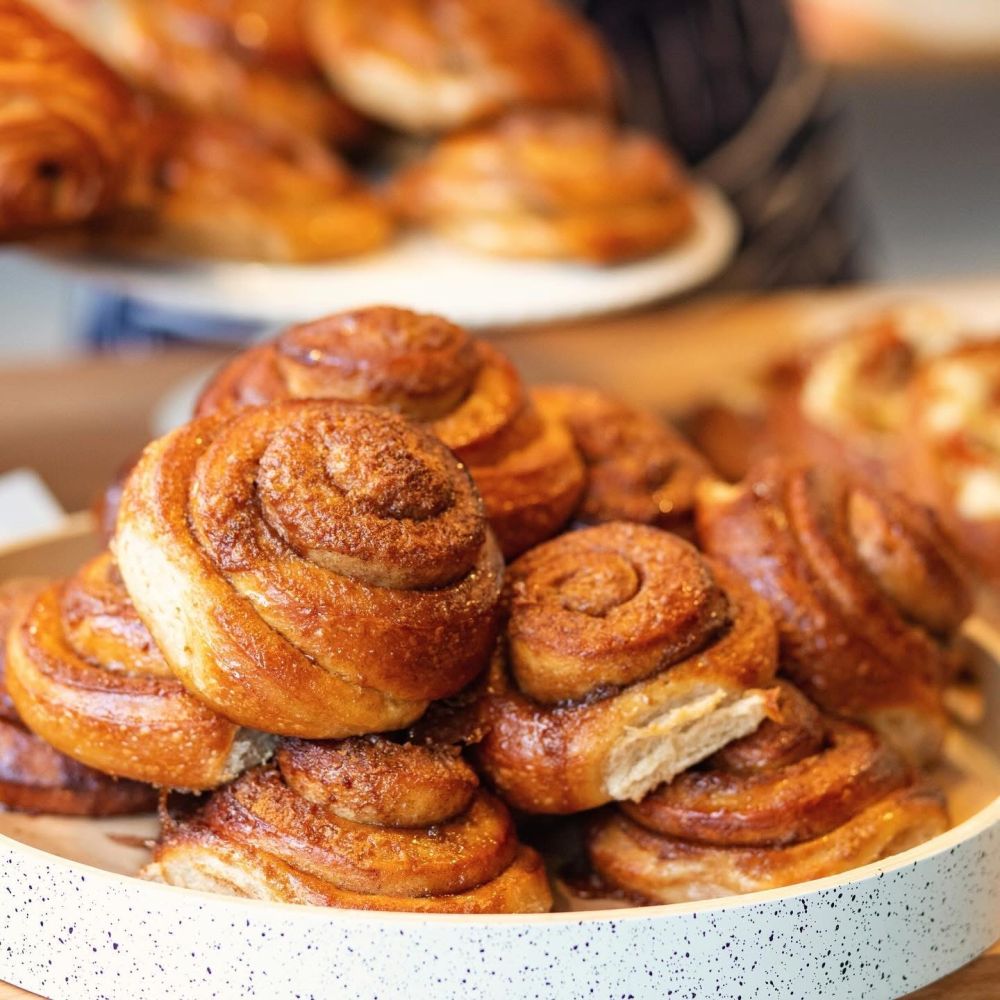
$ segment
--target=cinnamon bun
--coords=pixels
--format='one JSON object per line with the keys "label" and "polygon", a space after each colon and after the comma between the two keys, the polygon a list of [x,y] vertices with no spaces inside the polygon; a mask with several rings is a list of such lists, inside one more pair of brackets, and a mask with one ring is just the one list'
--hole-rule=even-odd
{"label": "cinnamon bun", "polygon": [[508,810],[498,799],[480,789],[473,771],[451,751],[393,743],[382,737],[364,737],[335,742],[290,741],[278,751],[276,766],[257,769],[215,794],[192,819],[168,823],[143,877],[175,885],[272,901],[361,909],[459,913],[546,912],[553,904],[541,858],[519,842]]}
{"label": "cinnamon bun", "polygon": [[678,163],[663,145],[650,136],[620,128],[603,119],[563,113],[519,113],[497,123],[441,139],[424,160],[404,169],[393,181],[392,196],[402,218],[435,231],[472,250],[499,256],[579,260],[600,265],[649,256],[676,243],[688,234],[694,222],[689,186]]}
{"label": "cinnamon bun", "polygon": [[130,781],[120,781],[87,767],[60,753],[25,727],[6,689],[6,641],[9,633],[46,584],[40,580],[20,579],[0,583],[0,807],[24,812],[90,816],[118,815],[148,810],[155,806],[155,791],[149,786]]}
{"label": "cinnamon bun", "polygon": [[771,682],[777,669],[777,636],[767,605],[735,574],[704,559],[689,543],[669,533],[644,525],[608,523],[565,534],[528,552],[508,567],[506,639],[484,687],[451,730],[473,743],[478,764],[510,805],[532,813],[569,813],[592,808],[612,800],[635,799],[757,726],[768,711],[768,696],[761,688]]}
{"label": "cinnamon bun", "polygon": [[940,795],[914,787],[906,764],[880,737],[862,725],[822,715],[800,692],[784,683],[773,718],[765,720],[755,733],[732,743],[701,765],[660,786],[639,803],[626,803],[597,819],[589,832],[588,854],[601,879],[634,897],[650,903],[675,903],[770,889],[836,874],[911,848],[948,829],[948,817]]}
{"label": "cinnamon bun", "polygon": [[124,178],[136,117],[131,92],[116,75],[72,37],[21,0],[0,0],[0,239],[19,238],[79,223],[106,214],[115,207]]}
{"label": "cinnamon bun", "polygon": [[583,487],[583,466],[564,423],[545,406],[535,406],[512,365],[500,352],[440,317],[386,307],[374,307],[335,315],[287,329],[271,342],[245,352],[224,368],[206,388],[197,406],[198,415],[282,398],[327,397],[387,406],[423,424],[445,443],[468,469],[482,494],[488,518],[508,559],[554,534],[568,521],[577,506]]}
{"label": "cinnamon bun", "polygon": [[675,431],[650,412],[629,405],[602,391],[574,386],[544,386],[532,392],[537,403],[560,416],[570,429],[587,469],[587,487],[575,517],[583,523],[600,523],[617,520],[649,524],[692,537],[695,487],[709,472],[706,461]]}
{"label": "cinnamon bun", "polygon": [[706,552],[740,572],[770,605],[780,625],[784,670],[823,709],[871,724],[917,762],[932,761],[941,745],[946,721],[941,698],[960,661],[952,641],[971,608],[970,596],[946,541],[930,513],[893,494],[882,493],[833,469],[803,467],[769,459],[755,468],[743,483],[735,486],[707,482],[700,490],[697,511],[697,532]]}
{"label": "cinnamon bun", "polygon": [[361,254],[382,247],[392,235],[392,221],[379,199],[352,175],[336,154],[306,139],[284,139],[264,134],[236,121],[217,117],[197,117],[150,106],[142,138],[135,151],[122,209],[99,238],[104,244],[150,255],[215,257],[281,262],[313,262]]}
{"label": "cinnamon bun", "polygon": [[9,634],[7,658],[7,687],[21,719],[31,730],[68,757],[105,773],[165,787],[199,790],[217,786],[269,755],[273,741],[260,733],[243,731],[188,694],[173,676],[131,604],[111,555],[105,552],[84,566],[74,578],[46,586],[35,596]]}
{"label": "cinnamon bun", "polygon": [[417,719],[431,700],[455,693],[485,668],[494,640],[503,561],[482,512],[482,503],[466,472],[438,440],[387,410],[328,401],[284,401],[198,419],[149,445],[126,484],[113,543],[124,581],[140,615],[176,676],[197,696],[229,719],[262,731],[313,738],[339,737],[399,729]]}
{"label": "cinnamon bun", "polygon": [[553,0],[508,0],[500,5],[486,0],[374,0],[361,4],[344,0],[304,0],[310,39],[331,82],[351,103],[379,121],[410,132],[436,132],[449,130],[495,115],[513,106],[534,105],[609,109],[612,83],[609,63],[598,40],[584,21]]}
{"label": "cinnamon bun", "polygon": [[905,423],[902,430],[903,478],[910,492],[937,512],[944,526],[962,554],[994,593],[1000,585],[1000,340],[993,339],[979,343],[970,343],[922,363],[908,388]]}

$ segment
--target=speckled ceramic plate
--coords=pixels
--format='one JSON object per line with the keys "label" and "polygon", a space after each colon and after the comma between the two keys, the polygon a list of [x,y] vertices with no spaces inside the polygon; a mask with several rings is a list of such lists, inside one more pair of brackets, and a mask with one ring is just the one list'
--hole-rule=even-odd
{"label": "speckled ceramic plate", "polygon": [[454,322],[482,327],[563,320],[631,308],[687,292],[713,277],[731,258],[739,231],[734,213],[714,188],[698,187],[695,197],[696,221],[691,233],[675,246],[655,256],[635,262],[608,267],[544,261],[507,260],[469,253],[428,235],[406,234],[382,252],[341,262],[313,265],[279,265],[216,261],[161,263],[72,252],[45,252],[42,258],[77,278],[171,308],[277,324],[307,320],[336,311],[384,302],[449,316]]}
{"label": "speckled ceramic plate", "polygon": [[[128,998],[199,997],[499,998],[654,997],[861,997],[872,1000],[902,995],[966,963],[1000,937],[1000,666],[1000,637],[978,621],[970,631],[987,703],[986,721],[974,731],[951,733],[941,774],[958,826],[916,849],[843,875],[778,890],[696,904],[564,912],[541,916],[468,917],[379,914],[254,902],[150,884],[131,877],[148,857],[143,841],[156,830],[152,817],[95,821],[0,815],[0,978],[47,996]],[[96,545],[78,524],[72,532],[0,555],[0,576],[68,571]]]}

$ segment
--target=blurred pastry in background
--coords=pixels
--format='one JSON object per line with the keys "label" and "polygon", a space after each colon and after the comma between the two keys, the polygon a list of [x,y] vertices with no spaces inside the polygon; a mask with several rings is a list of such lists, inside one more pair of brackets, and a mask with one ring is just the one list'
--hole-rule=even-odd
{"label": "blurred pastry in background", "polygon": [[389,0],[303,0],[310,41],[334,87],[355,106],[377,120],[407,132],[426,133],[446,131],[490,118],[514,107],[539,106],[610,110],[612,99],[611,67],[599,39],[585,23],[555,0]]}
{"label": "blurred pastry in background", "polygon": [[922,362],[908,388],[901,430],[901,478],[910,492],[935,510],[958,548],[984,581],[991,614],[995,612],[1000,581],[1000,338],[965,345]]}
{"label": "blurred pastry in background", "polygon": [[113,72],[69,35],[20,0],[0,0],[0,239],[21,238],[83,222],[108,213],[115,207],[129,156],[135,122],[135,109],[130,91]]}
{"label": "blurred pastry in background", "polygon": [[235,120],[194,116],[159,108],[151,110],[132,163],[124,209],[98,237],[103,243],[159,256],[213,257],[280,262],[329,260],[368,252],[386,244],[393,234],[393,222],[378,198],[357,179],[335,153],[306,138],[282,138],[260,132]]}
{"label": "blurred pastry in background", "polygon": [[232,117],[260,129],[282,135],[308,136],[339,146],[354,146],[370,132],[365,121],[330,89],[312,57],[301,23],[301,0],[39,0],[47,8],[138,87],[193,112]]}
{"label": "blurred pastry in background", "polygon": [[442,138],[423,160],[402,170],[392,185],[392,197],[402,216],[413,224],[426,226],[469,249],[499,256],[580,260],[603,265],[644,257],[675,244],[690,231],[693,221],[689,184],[681,166],[658,140],[594,116],[557,112],[521,112],[494,123]]}

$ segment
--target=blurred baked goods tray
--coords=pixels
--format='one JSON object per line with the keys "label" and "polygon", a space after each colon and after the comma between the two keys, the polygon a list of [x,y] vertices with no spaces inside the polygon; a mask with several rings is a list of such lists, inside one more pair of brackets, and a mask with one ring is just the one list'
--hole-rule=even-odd
{"label": "blurred baked goods tray", "polygon": [[47,261],[74,278],[164,307],[276,324],[306,320],[331,312],[382,302],[447,315],[454,321],[477,328],[565,320],[619,311],[674,297],[703,285],[723,269],[732,256],[738,237],[738,220],[722,196],[713,188],[702,185],[693,190],[694,225],[686,237],[663,252],[637,261],[610,266],[500,258],[473,254],[426,233],[408,233],[383,251],[348,260],[305,265],[210,261],[166,262],[51,249],[37,251]]}

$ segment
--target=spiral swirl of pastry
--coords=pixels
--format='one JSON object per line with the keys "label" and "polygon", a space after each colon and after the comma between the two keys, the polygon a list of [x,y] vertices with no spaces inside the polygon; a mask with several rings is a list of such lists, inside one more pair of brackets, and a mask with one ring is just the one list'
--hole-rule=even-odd
{"label": "spiral swirl of pastry", "polygon": [[355,178],[335,153],[306,139],[285,139],[269,136],[239,122],[217,117],[196,117],[159,108],[149,108],[141,142],[136,148],[122,211],[99,237],[107,244],[156,255],[199,256],[283,262],[321,261],[364,253],[382,246],[392,235],[392,221],[380,201]]}
{"label": "spiral swirl of pastry", "polygon": [[948,817],[939,795],[913,789],[911,774],[901,758],[877,734],[858,724],[823,716],[797,689],[783,683],[773,717],[764,721],[756,733],[732,743],[697,768],[686,772],[637,803],[628,803],[597,819],[588,834],[588,852],[595,870],[610,884],[646,901],[663,903],[693,900],[773,888],[839,873],[912,847],[948,828]]}
{"label": "spiral swirl of pastry", "polygon": [[934,510],[965,559],[994,590],[1000,582],[1000,340],[968,344],[922,363],[908,388],[903,435],[903,478],[909,490]]}
{"label": "spiral swirl of pastry", "polygon": [[635,799],[758,725],[767,711],[767,695],[758,688],[771,682],[777,669],[777,637],[767,606],[732,573],[703,559],[687,541],[649,526],[609,523],[569,533],[529,551],[508,568],[506,653],[496,657],[486,688],[468,710],[468,726],[480,766],[509,803],[529,812],[566,813],[592,808],[613,799]]}
{"label": "spiral swirl of pastry", "polygon": [[706,551],[741,573],[771,606],[778,621],[786,672],[822,709],[870,723],[918,763],[935,758],[946,726],[941,693],[959,663],[951,641],[970,610],[970,597],[945,540],[930,513],[893,494],[882,494],[832,469],[810,468],[769,460],[756,467],[741,485],[706,484],[700,492],[697,513],[698,534]]}
{"label": "spiral swirl of pastry", "polygon": [[602,523],[615,520],[651,524],[692,538],[695,486],[710,473],[706,461],[675,431],[650,412],[629,405],[602,391],[574,386],[544,386],[532,393],[537,402],[559,415],[569,427],[587,469],[587,487],[575,518],[585,523]]}
{"label": "spiral swirl of pastry", "polygon": [[567,430],[555,415],[533,404],[512,364],[499,352],[443,318],[387,307],[376,307],[334,315],[287,329],[273,341],[243,353],[221,371],[204,391],[197,408],[198,415],[285,398],[321,397],[386,406],[423,423],[466,465],[482,495],[488,518],[508,559],[554,534],[567,522],[577,505],[583,486],[583,467]]}
{"label": "spiral swirl of pastry", "polygon": [[379,121],[410,132],[445,132],[494,115],[514,106],[533,105],[607,109],[611,102],[612,82],[610,66],[598,40],[584,21],[552,0],[509,0],[501,5],[484,0],[371,0],[363,4],[341,0],[305,0],[306,23],[314,50],[333,84],[352,104]]}
{"label": "spiral swirl of pastry", "polygon": [[128,598],[113,560],[106,552],[85,565],[73,579],[43,587],[12,631],[8,642],[7,685],[22,721],[52,746],[73,759],[105,773],[167,787],[199,790],[214,787],[267,756],[271,741],[259,734],[244,733],[187,693],[171,673]]}
{"label": "spiral swirl of pastry", "polygon": [[0,238],[20,237],[88,220],[114,208],[122,182],[135,116],[132,97],[125,85],[103,64],[75,40],[21,0],[0,0]]}
{"label": "spiral swirl of pastry", "polygon": [[424,160],[404,169],[394,180],[392,194],[401,216],[474,250],[500,256],[581,260],[601,264],[641,258],[666,248],[689,234],[694,218],[688,184],[677,162],[663,145],[650,136],[620,128],[600,118],[560,113],[519,113],[492,125],[442,138]]}
{"label": "spiral swirl of pastry", "polygon": [[498,799],[479,789],[474,772],[452,751],[392,743],[379,736],[322,743],[291,741],[278,751],[277,766],[257,769],[213,796],[194,818],[166,828],[144,877],[177,885],[276,901],[361,909],[467,913],[548,911],[552,903],[541,858],[519,842],[508,810]]}
{"label": "spiral swirl of pastry", "polygon": [[148,446],[125,487],[114,544],[124,580],[140,614],[176,675],[193,692],[228,718],[264,731],[315,739],[399,729],[418,718],[430,700],[455,693],[484,668],[495,639],[502,561],[471,480],[447,449],[429,434],[386,410],[329,401],[285,401],[198,419]]}
{"label": "spiral swirl of pastry", "polygon": [[25,727],[6,688],[6,642],[10,632],[45,586],[43,580],[15,579],[0,584],[0,808],[32,813],[48,813],[65,815],[104,816],[139,812],[155,807],[155,790],[149,786],[130,781],[120,781],[85,766],[59,752]]}

